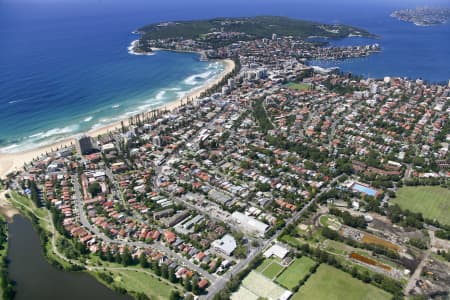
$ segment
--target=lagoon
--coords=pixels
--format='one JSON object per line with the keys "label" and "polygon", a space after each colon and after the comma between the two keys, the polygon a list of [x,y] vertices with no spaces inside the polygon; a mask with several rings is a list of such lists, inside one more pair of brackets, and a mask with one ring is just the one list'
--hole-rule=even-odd
{"label": "lagoon", "polygon": [[41,245],[37,234],[32,227],[31,222],[20,215],[16,215],[13,219],[13,222],[9,224],[9,240],[8,259],[10,260],[9,273],[12,280],[16,282],[16,300],[50,300],[54,299],[75,300],[83,299],[88,300],[131,300],[132,298],[128,296],[120,295],[109,289],[101,284],[88,274],[79,272],[68,272],[59,270],[49,264],[44,257],[41,251]]}

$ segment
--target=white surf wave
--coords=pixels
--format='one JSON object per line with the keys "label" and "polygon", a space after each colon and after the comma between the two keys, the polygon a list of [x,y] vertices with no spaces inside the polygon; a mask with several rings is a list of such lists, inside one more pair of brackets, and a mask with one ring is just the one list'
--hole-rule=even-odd
{"label": "white surf wave", "polygon": [[168,88],[167,91],[178,91],[182,89],[178,87],[173,87],[175,88]]}
{"label": "white surf wave", "polygon": [[158,92],[155,98],[156,100],[160,100],[164,99],[166,92],[165,90]]}
{"label": "white surf wave", "polygon": [[118,104],[114,104],[116,105],[112,105],[112,108],[116,109],[114,108],[118,108],[122,105]]}
{"label": "white surf wave", "polygon": [[140,40],[135,40],[133,41],[132,41],[130,45],[127,49],[129,54],[134,55],[146,55],[144,56],[154,55],[153,51],[152,53],[145,53],[135,52],[134,49],[138,43],[139,41]]}
{"label": "white surf wave", "polygon": [[108,124],[100,123],[96,123],[98,124],[94,124],[90,129],[91,130],[93,130],[101,128],[107,125]]}
{"label": "white surf wave", "polygon": [[196,85],[200,83],[200,81],[202,81],[210,77],[213,73],[212,71],[208,71],[201,73],[192,75],[186,78],[186,79],[182,82],[188,85]]}
{"label": "white surf wave", "polygon": [[23,100],[12,100],[7,103],[9,104],[13,104],[23,102]]}
{"label": "white surf wave", "polygon": [[11,144],[11,145],[0,148],[0,153],[12,153],[19,150],[20,149],[20,145],[18,144]]}
{"label": "white surf wave", "polygon": [[221,64],[218,62],[212,62],[208,64],[207,69],[216,69],[214,70],[221,68]]}
{"label": "white surf wave", "polygon": [[89,122],[94,118],[91,116],[87,117],[83,120],[85,122]]}
{"label": "white surf wave", "polygon": [[38,132],[40,133],[33,134],[28,137],[30,138],[34,138],[42,136],[44,133],[45,132]]}
{"label": "white surf wave", "polygon": [[123,115],[127,117],[136,115],[142,111],[140,110],[135,110],[127,112]]}
{"label": "white surf wave", "polygon": [[40,138],[47,138],[55,136],[66,135],[71,133],[75,133],[79,128],[79,125],[77,125],[73,124],[75,125],[70,125],[65,127],[59,128],[55,128],[42,133],[43,134],[38,137]]}
{"label": "white surf wave", "polygon": [[182,98],[190,92],[188,91],[183,91],[181,92],[177,92],[176,95],[178,99]]}
{"label": "white surf wave", "polygon": [[66,139],[67,137],[76,135],[74,134],[50,136],[43,138],[43,134],[38,137],[28,139],[22,142],[17,143],[0,148],[0,153],[17,153],[39,148],[44,146],[49,145],[60,142]]}

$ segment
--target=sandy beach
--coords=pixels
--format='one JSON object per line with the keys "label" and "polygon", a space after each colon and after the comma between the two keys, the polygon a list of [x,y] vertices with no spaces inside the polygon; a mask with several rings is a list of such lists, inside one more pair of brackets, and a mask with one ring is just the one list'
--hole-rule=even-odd
{"label": "sandy beach", "polygon": [[[58,142],[27,151],[14,153],[0,153],[0,178],[4,178],[8,174],[14,171],[21,169],[25,163],[28,163],[42,155],[43,155],[76,143],[75,137],[69,137]],[[175,99],[174,101],[163,104],[157,108],[171,111],[177,108],[187,101],[187,99],[194,99],[199,98],[202,93],[221,81],[226,75],[233,71],[235,64],[231,59],[223,60],[226,66],[222,73],[202,86],[185,95],[182,99]],[[122,121],[126,126],[129,119],[123,119],[115,123],[84,133],[92,137],[96,137],[100,135],[120,129]]]}

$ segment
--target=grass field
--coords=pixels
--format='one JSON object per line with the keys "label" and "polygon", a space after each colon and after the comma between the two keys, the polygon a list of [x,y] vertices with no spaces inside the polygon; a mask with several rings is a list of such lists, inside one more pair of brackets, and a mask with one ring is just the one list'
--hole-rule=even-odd
{"label": "grass field", "polygon": [[284,267],[275,262],[274,262],[268,266],[262,273],[265,276],[270,279],[272,279],[284,269]]}
{"label": "grass field", "polygon": [[285,85],[285,86],[291,89],[302,91],[311,89],[309,84],[301,83],[297,83],[291,82]]}
{"label": "grass field", "polygon": [[259,297],[241,285],[237,292],[236,292],[232,294],[230,299],[233,300],[258,300]]}
{"label": "grass field", "polygon": [[152,299],[166,300],[170,298],[171,291],[176,289],[175,288],[153,276],[140,272],[129,270],[115,270],[111,271],[114,281],[112,285],[124,288],[129,291],[139,292],[145,294]]}
{"label": "grass field", "polygon": [[47,214],[45,209],[36,207],[36,206],[30,199],[26,197],[21,195],[15,191],[11,191],[13,192],[10,192],[10,196],[13,198],[11,199],[17,202],[12,204],[15,206],[20,210],[23,210],[25,206],[26,207],[31,211],[35,213],[38,217],[43,218],[48,218],[48,214]]}
{"label": "grass field", "polygon": [[281,297],[287,290],[278,285],[258,272],[252,271],[247,276],[242,282],[242,286],[252,293],[260,297],[270,299],[277,299]]}
{"label": "grass field", "polygon": [[292,263],[290,264],[288,268],[283,271],[278,277],[276,281],[286,288],[291,290],[308,274],[311,267],[316,263],[311,259],[304,256],[299,259],[297,259]]}
{"label": "grass field", "polygon": [[320,224],[325,227],[328,227],[334,230],[339,230],[339,229],[341,226],[340,222],[338,221],[336,217],[328,215],[322,215],[319,220]]}
{"label": "grass field", "polygon": [[292,300],[304,300],[308,299],[321,300],[368,300],[375,299],[380,300],[389,299],[393,298],[390,294],[369,284],[364,283],[354,278],[350,275],[342,271],[327,265],[323,264],[316,270],[318,271],[309,278],[309,279],[291,299]]}
{"label": "grass field", "polygon": [[409,209],[410,211],[422,213],[425,218],[436,219],[441,223],[450,225],[450,190],[444,188],[431,186],[418,186],[416,187],[403,187],[398,190],[396,194],[396,198],[392,200],[392,203],[396,203],[403,209]]}
{"label": "grass field", "polygon": [[256,271],[261,272],[263,272],[268,266],[274,262],[274,260],[270,258],[266,259],[256,268]]}
{"label": "grass field", "polygon": [[289,235],[283,235],[281,238],[282,241],[295,247],[297,246],[301,246],[302,244],[299,240],[298,238],[293,237]]}

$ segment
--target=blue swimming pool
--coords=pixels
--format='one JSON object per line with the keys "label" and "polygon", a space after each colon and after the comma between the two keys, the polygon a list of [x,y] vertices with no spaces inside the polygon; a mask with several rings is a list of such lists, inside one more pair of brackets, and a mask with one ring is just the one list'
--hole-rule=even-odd
{"label": "blue swimming pool", "polygon": [[377,192],[377,191],[373,189],[362,185],[357,183],[354,183],[352,187],[352,189],[358,192],[361,192],[366,194],[370,196],[376,196]]}

